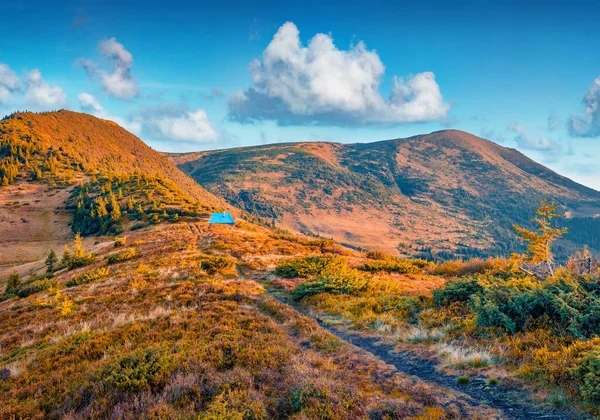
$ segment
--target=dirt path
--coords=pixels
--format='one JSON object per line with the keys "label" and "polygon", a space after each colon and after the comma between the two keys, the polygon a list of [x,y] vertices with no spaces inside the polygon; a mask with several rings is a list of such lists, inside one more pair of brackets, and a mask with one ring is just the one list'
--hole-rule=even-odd
{"label": "dirt path", "polygon": [[267,289],[271,295],[281,302],[289,305],[304,315],[309,316],[318,321],[319,325],[346,342],[359,348],[373,355],[386,363],[395,367],[399,372],[416,377],[424,382],[464,394],[469,404],[478,406],[485,405],[500,412],[505,419],[518,420],[549,419],[557,420],[590,419],[592,418],[583,414],[564,411],[558,411],[546,406],[540,406],[533,402],[531,396],[526,390],[501,385],[488,386],[484,377],[472,377],[468,384],[457,384],[457,376],[452,375],[437,371],[435,361],[426,360],[407,352],[394,352],[394,345],[382,343],[379,339],[365,336],[327,325],[320,319],[272,290]]}

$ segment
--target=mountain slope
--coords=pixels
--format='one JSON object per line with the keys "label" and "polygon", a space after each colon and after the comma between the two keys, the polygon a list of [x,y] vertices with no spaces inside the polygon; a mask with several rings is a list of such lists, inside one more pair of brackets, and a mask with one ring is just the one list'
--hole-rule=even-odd
{"label": "mountain slope", "polygon": [[[457,130],[446,130],[427,135],[365,144],[308,143],[282,144],[170,156],[181,169],[210,191],[221,196],[234,205],[293,229],[335,238],[341,242],[368,248],[398,249],[402,254],[443,257],[506,254],[520,246],[511,229],[512,223],[527,224],[538,201],[547,196],[563,205],[574,217],[585,210],[586,214],[600,213],[600,193],[571,181],[534,162],[519,152]],[[564,252],[573,248],[583,230],[575,227],[570,239],[561,245]]]}
{"label": "mountain slope", "polygon": [[123,228],[191,216],[228,206],[223,200],[206,191],[161,155],[115,123],[84,114],[62,110],[48,113],[16,113],[0,121],[0,228],[3,233],[0,243],[4,250],[0,254],[0,265],[37,260],[51,249],[56,248],[70,236],[72,230],[88,234],[119,233]]}

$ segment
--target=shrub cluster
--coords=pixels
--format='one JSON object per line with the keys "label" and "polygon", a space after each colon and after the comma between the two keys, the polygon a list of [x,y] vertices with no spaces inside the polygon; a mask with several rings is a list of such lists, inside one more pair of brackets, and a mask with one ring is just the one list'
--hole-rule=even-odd
{"label": "shrub cluster", "polygon": [[295,300],[299,300],[305,297],[324,292],[334,294],[351,294],[359,292],[365,289],[368,284],[368,279],[363,274],[356,270],[346,269],[339,272],[325,274],[299,284],[291,293]]}
{"label": "shrub cluster", "polygon": [[76,275],[68,281],[67,280],[66,287],[72,287],[85,284],[91,283],[103,277],[108,276],[109,272],[108,268],[104,267],[100,267],[100,268]]}
{"label": "shrub cluster", "polygon": [[109,256],[107,259],[107,264],[111,265],[114,264],[131,260],[137,257],[137,254],[134,248],[130,248],[128,249],[120,252]]}
{"label": "shrub cluster", "polygon": [[377,259],[372,261],[368,261],[358,268],[359,270],[371,272],[377,272],[381,271],[392,272],[403,274],[417,274],[422,272],[425,267],[429,264],[427,261],[418,259],[414,260],[405,260],[393,258],[388,259]]}
{"label": "shrub cluster", "polygon": [[317,256],[315,257],[311,257],[296,259],[279,266],[275,269],[274,274],[280,277],[287,278],[309,278],[330,273],[337,273],[347,268],[347,262],[343,257],[337,256]]}
{"label": "shrub cluster", "polygon": [[577,280],[566,278],[553,281],[540,282],[530,277],[505,279],[500,277],[492,277],[491,279],[478,281],[476,279],[449,281],[444,288],[433,291],[434,303],[438,306],[446,306],[454,302],[468,302],[477,316],[477,324],[481,327],[494,327],[511,334],[527,330],[541,321],[559,335],[565,335],[576,338],[587,338],[600,335],[600,283],[582,278]]}
{"label": "shrub cluster", "polygon": [[226,256],[211,256],[207,259],[206,259],[201,262],[201,268],[210,274],[222,273],[226,273],[231,271],[235,267],[236,261],[230,257]]}

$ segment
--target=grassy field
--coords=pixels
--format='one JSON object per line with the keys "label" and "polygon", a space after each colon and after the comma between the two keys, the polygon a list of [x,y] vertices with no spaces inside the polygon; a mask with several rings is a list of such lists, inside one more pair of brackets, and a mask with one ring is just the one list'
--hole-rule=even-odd
{"label": "grassy field", "polygon": [[[97,243],[95,256],[87,258],[87,266],[59,269],[47,281],[41,270],[36,279],[21,278],[18,295],[0,302],[0,324],[8,326],[0,334],[0,370],[6,379],[0,380],[0,402],[3,418],[82,417],[120,417],[234,419],[301,418],[404,418],[423,419],[446,418],[490,418],[490,410],[475,409],[428,385],[414,383],[377,359],[364,355],[318,326],[316,322],[272,298],[254,278],[264,276],[283,259],[305,255],[354,255],[332,244],[276,233],[243,222],[237,227],[209,227],[203,223],[162,225],[127,233],[126,239]],[[28,295],[35,284],[38,288]]]}

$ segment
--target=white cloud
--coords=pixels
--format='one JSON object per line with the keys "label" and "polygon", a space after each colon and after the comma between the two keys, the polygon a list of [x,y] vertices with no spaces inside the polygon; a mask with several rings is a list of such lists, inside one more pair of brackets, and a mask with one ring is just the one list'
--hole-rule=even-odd
{"label": "white cloud", "polygon": [[114,37],[99,43],[99,53],[108,60],[110,71],[102,70],[98,64],[94,60],[80,59],[78,62],[87,72],[90,76],[98,78],[102,86],[108,94],[120,99],[130,99],[139,96],[139,92],[137,84],[131,72],[131,67],[133,63],[133,55],[128,51]]}
{"label": "white cloud", "polygon": [[321,33],[314,36],[306,47],[301,44],[297,27],[290,21],[281,26],[263,54],[262,61],[256,60],[249,65],[252,82],[251,87],[232,96],[229,100],[229,119],[241,122],[250,122],[254,120],[271,119],[283,124],[317,123],[322,124],[392,124],[441,120],[445,118],[450,108],[443,98],[433,73],[425,72],[405,77],[394,77],[392,90],[388,99],[384,99],[378,91],[385,67],[374,50],[369,51],[362,41],[346,50],[339,50],[334,44],[331,35]]}
{"label": "white cloud", "polygon": [[219,136],[219,133],[209,120],[205,111],[201,109],[191,110],[182,105],[170,105],[166,104],[157,107],[149,108],[140,113],[139,117],[145,133],[152,138],[183,142],[207,142],[216,140]]}
{"label": "white cloud", "polygon": [[83,111],[93,113],[103,113],[104,109],[103,108],[93,95],[84,92],[79,94],[78,94],[77,98],[79,102],[80,107]]}
{"label": "white cloud", "polygon": [[569,120],[569,130],[572,136],[587,137],[595,137],[600,136],[600,75],[593,82],[583,100],[583,104],[585,105],[585,116],[571,116]]}
{"label": "white cloud", "polygon": [[81,110],[91,114],[99,118],[112,121],[129,131],[137,135],[141,134],[142,127],[140,121],[134,120],[129,120],[116,116],[110,115],[102,106],[93,95],[82,91],[77,97]]}
{"label": "white cloud", "polygon": [[544,136],[537,136],[530,134],[528,130],[523,125],[517,121],[515,121],[506,128],[515,134],[514,140],[519,148],[530,150],[545,151],[547,152],[560,149],[562,148],[561,144],[555,141],[551,140]]}
{"label": "white cloud", "polygon": [[7,64],[0,63],[0,104],[6,103],[10,98],[15,91],[19,89],[19,80],[16,74]]}
{"label": "white cloud", "polygon": [[54,109],[64,107],[67,102],[67,97],[61,87],[57,85],[51,86],[43,79],[40,70],[34,69],[27,74],[26,80],[27,90],[25,94],[25,102],[32,105],[50,109]]}

